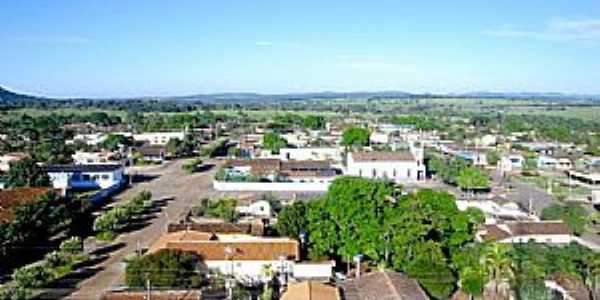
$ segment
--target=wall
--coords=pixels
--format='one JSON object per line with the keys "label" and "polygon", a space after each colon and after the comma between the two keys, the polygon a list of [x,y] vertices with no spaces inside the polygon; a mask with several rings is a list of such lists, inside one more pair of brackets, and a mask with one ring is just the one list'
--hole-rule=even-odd
{"label": "wall", "polygon": [[231,275],[232,269],[237,280],[248,283],[255,283],[261,281],[263,278],[263,270],[264,266],[270,266],[273,271],[277,270],[278,271],[282,269],[287,273],[291,273],[293,262],[291,261],[281,261],[277,260],[269,261],[238,261],[222,260],[216,261],[207,261],[205,262],[208,268],[212,270],[216,270],[225,275]]}
{"label": "wall", "polygon": [[231,182],[213,181],[213,188],[218,191],[286,191],[309,192],[326,192],[330,184],[329,182],[270,182],[266,183],[260,182]]}

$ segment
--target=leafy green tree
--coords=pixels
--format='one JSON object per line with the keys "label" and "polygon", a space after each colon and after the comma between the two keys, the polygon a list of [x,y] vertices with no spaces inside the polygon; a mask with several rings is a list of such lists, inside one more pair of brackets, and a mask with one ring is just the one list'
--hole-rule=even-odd
{"label": "leafy green tree", "polygon": [[575,234],[580,235],[584,233],[586,229],[587,221],[589,214],[585,208],[578,204],[574,203],[570,203],[565,205],[557,204],[553,204],[543,209],[541,216],[543,220],[562,220]]}
{"label": "leafy green tree", "polygon": [[202,208],[202,215],[212,217],[221,218],[229,222],[235,221],[238,217],[238,213],[236,212],[237,200],[234,198],[221,198],[216,200],[203,199]]}
{"label": "leafy green tree", "polygon": [[132,144],[130,140],[124,136],[120,134],[109,134],[106,138],[102,143],[102,147],[106,149],[111,151],[115,151],[119,149],[120,146],[129,146]]}
{"label": "leafy green tree", "polygon": [[19,161],[10,163],[10,168],[6,176],[6,181],[8,186],[13,187],[27,187],[48,186],[50,182],[47,174],[37,165],[36,161],[31,158],[27,157]]}
{"label": "leafy green tree", "polygon": [[309,115],[305,117],[304,117],[302,121],[302,126],[305,128],[314,130],[318,129],[322,129],[325,125],[325,122],[323,117],[315,115]]}
{"label": "leafy green tree", "polygon": [[186,252],[179,250],[168,249],[158,250],[158,252],[138,257],[128,263],[125,271],[126,283],[129,287],[136,288],[141,288],[146,286],[146,278],[150,281],[151,285],[155,287],[168,288],[196,288],[201,286],[202,279],[197,272],[200,266],[201,261],[196,255],[191,252]]}
{"label": "leafy green tree", "polygon": [[360,147],[368,145],[369,143],[370,132],[366,129],[361,127],[355,126],[350,126],[343,131],[342,136],[342,144],[348,147]]}
{"label": "leafy green tree", "polygon": [[485,189],[489,187],[489,178],[488,174],[484,171],[480,169],[472,167],[461,169],[458,176],[456,179],[457,184],[461,189],[466,190]]}
{"label": "leafy green tree", "polygon": [[276,133],[266,133],[263,137],[263,146],[270,151],[275,154],[279,153],[279,150],[287,145],[287,141]]}
{"label": "leafy green tree", "polygon": [[496,294],[498,294],[500,284],[504,282],[509,282],[513,278],[514,274],[513,263],[508,254],[509,246],[505,244],[495,243],[488,247],[487,246],[484,256],[485,258],[484,263],[486,270],[489,275],[491,280],[494,285]]}
{"label": "leafy green tree", "polygon": [[282,210],[279,214],[277,218],[277,222],[275,226],[277,231],[280,235],[298,238],[300,232],[304,230],[305,232],[307,229],[308,221],[307,216],[307,212],[308,208],[306,202],[299,201],[292,204],[293,205],[284,206]]}
{"label": "leafy green tree", "polygon": [[496,151],[491,150],[486,153],[486,159],[489,165],[494,166],[496,166],[500,160],[501,158],[500,154]]}

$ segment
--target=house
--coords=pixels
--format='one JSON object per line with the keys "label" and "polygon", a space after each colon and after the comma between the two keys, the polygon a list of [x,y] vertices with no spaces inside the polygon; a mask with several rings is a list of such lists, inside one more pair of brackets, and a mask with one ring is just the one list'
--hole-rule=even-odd
{"label": "house", "polygon": [[572,169],[573,167],[572,161],[568,158],[558,158],[557,160],[557,164],[556,169],[558,170],[562,170],[564,171]]}
{"label": "house", "polygon": [[299,245],[298,241],[288,238],[266,238],[240,234],[216,234],[184,230],[186,231],[170,232],[165,234],[158,239],[155,244],[150,247],[149,252],[153,253],[162,249],[175,249],[194,252],[201,257],[209,270],[217,271],[225,275],[234,276],[237,280],[251,284],[261,282],[264,278],[264,268],[270,268],[274,271],[283,272],[287,274],[291,273],[294,262],[300,259]]}
{"label": "house", "polygon": [[486,153],[481,151],[475,150],[464,150],[462,151],[458,151],[455,155],[466,160],[471,162],[474,166],[481,166],[483,167],[488,165]]}
{"label": "house", "polygon": [[456,200],[457,208],[462,211],[465,211],[469,208],[476,208],[482,211],[486,218],[485,224],[493,224],[499,221],[537,221],[537,218],[520,209],[517,204],[511,202],[501,205],[491,200],[477,200],[473,201],[465,200]]}
{"label": "house", "polygon": [[413,279],[402,273],[387,271],[379,271],[362,275],[360,278],[348,280],[339,284],[341,291],[342,300],[372,300],[376,299],[397,300],[425,300],[429,298],[419,284],[417,280]]}
{"label": "house", "polygon": [[21,205],[35,202],[38,198],[51,192],[51,189],[47,188],[39,187],[23,187],[21,188],[16,188],[8,190],[0,190],[0,222],[9,222],[13,217],[13,209]]}
{"label": "house", "polygon": [[136,142],[141,142],[148,143],[151,145],[166,145],[170,139],[184,140],[186,132],[182,131],[175,132],[152,132],[137,134],[133,134],[133,140]]}
{"label": "house", "polygon": [[480,241],[492,241],[502,243],[526,243],[530,241],[537,243],[541,243],[555,245],[564,245],[576,240],[572,232],[564,222],[560,221],[512,221],[503,223],[490,225],[483,225],[476,234],[476,239]]}
{"label": "house", "polygon": [[335,266],[335,261],[323,261],[321,262],[298,262],[293,265],[292,274],[293,278],[297,280],[316,280],[324,282],[330,281],[333,276],[333,270]]}
{"label": "house", "polygon": [[70,140],[68,140],[64,143],[69,144],[73,144],[77,142],[80,142],[90,146],[96,146],[101,144],[106,140],[107,136],[106,134],[102,133],[91,133],[87,134],[77,134]]}
{"label": "house", "polygon": [[236,211],[241,215],[251,216],[265,218],[272,218],[272,213],[271,206],[269,202],[264,200],[260,200],[246,205],[241,205],[236,207]]}
{"label": "house", "polygon": [[552,275],[544,281],[544,283],[549,292],[550,299],[580,300],[591,300],[592,298],[590,292],[582,281],[574,276],[568,273],[560,272]]}
{"label": "house", "polygon": [[73,163],[78,164],[116,164],[121,163],[117,159],[118,155],[117,153],[105,151],[97,152],[91,152],[77,151],[72,155]]}
{"label": "house", "polygon": [[369,140],[370,144],[381,144],[385,145],[390,143],[391,136],[389,132],[383,132],[375,131],[370,134]]}
{"label": "house", "polygon": [[249,160],[231,160],[226,165],[227,172],[231,176],[246,176],[251,175],[260,178],[267,179],[273,181],[314,182],[321,182],[330,181],[342,172],[335,168],[327,161],[282,161],[278,159],[251,159]]}
{"label": "house", "polygon": [[552,157],[542,155],[537,158],[537,167],[543,169],[554,169],[556,168],[558,164],[558,160]]}
{"label": "house", "polygon": [[296,160],[297,161],[314,160],[327,161],[331,161],[337,163],[342,162],[342,149],[335,147],[322,147],[318,148],[314,147],[309,147],[307,148],[282,148],[279,152],[279,156],[282,161]]}
{"label": "house", "polygon": [[160,163],[162,163],[166,156],[166,151],[165,147],[160,146],[146,145],[147,146],[142,146],[134,148],[133,153],[133,157],[145,161]]}
{"label": "house", "polygon": [[200,290],[154,290],[154,289],[149,292],[145,290],[135,290],[127,291],[129,290],[110,291],[101,296],[100,300],[146,300],[150,299],[155,300],[202,300],[206,295],[206,293]]}
{"label": "house", "polygon": [[425,179],[425,166],[423,162],[422,157],[416,156],[410,151],[400,151],[396,152],[384,151],[374,151],[370,152],[353,152],[348,155],[347,168],[346,175],[358,176],[368,178],[386,178],[391,179],[397,182],[413,182],[420,181]]}
{"label": "house", "polygon": [[27,157],[27,154],[19,152],[11,152],[13,153],[8,153],[0,156],[0,172],[7,172],[10,168],[10,164],[21,160]]}
{"label": "house", "polygon": [[305,281],[297,283],[289,284],[286,290],[281,297],[280,300],[341,300],[341,296],[337,287],[325,283],[310,281]]}
{"label": "house", "polygon": [[71,189],[106,189],[123,183],[125,179],[124,174],[124,167],[120,164],[81,164],[79,165],[51,165],[43,168],[50,178],[52,184],[55,189],[59,189],[65,191]]}

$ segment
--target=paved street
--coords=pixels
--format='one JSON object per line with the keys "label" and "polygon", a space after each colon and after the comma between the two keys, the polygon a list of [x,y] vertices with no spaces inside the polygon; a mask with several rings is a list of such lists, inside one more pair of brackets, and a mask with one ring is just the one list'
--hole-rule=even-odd
{"label": "paved street", "polygon": [[[187,174],[180,169],[184,161],[173,161],[161,167],[150,167],[146,169],[136,169],[137,174],[148,176],[148,181],[136,184],[131,188],[122,193],[119,197],[124,200],[143,190],[151,191],[154,199],[173,198],[154,219],[150,219],[150,224],[139,230],[124,234],[118,237],[115,243],[115,250],[109,253],[107,259],[94,266],[91,266],[85,270],[93,273],[90,277],[78,283],[74,292],[62,294],[69,299],[99,299],[103,292],[122,285],[124,281],[124,273],[122,261],[125,256],[139,248],[147,248],[164,232],[169,221],[177,221],[181,215],[200,198],[212,195],[211,180],[212,176],[217,170],[216,166],[207,171]],[[210,161],[206,163],[219,165],[219,161]],[[81,275],[86,276],[85,271]]]}

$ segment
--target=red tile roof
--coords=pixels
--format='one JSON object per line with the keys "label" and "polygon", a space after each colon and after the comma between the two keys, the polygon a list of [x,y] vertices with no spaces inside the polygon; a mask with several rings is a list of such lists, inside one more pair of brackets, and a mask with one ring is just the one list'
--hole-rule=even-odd
{"label": "red tile roof", "polygon": [[357,162],[367,162],[371,161],[378,162],[383,162],[390,161],[388,162],[397,161],[414,161],[415,159],[412,153],[408,151],[400,151],[396,152],[386,151],[373,151],[371,152],[353,152],[352,155],[353,160]]}
{"label": "red tile roof", "polygon": [[[296,240],[285,238],[259,238],[248,236],[247,240],[244,237],[234,238],[223,241],[209,238],[209,234],[196,232],[192,234],[183,230],[182,232],[173,232],[164,234],[148,251],[152,253],[162,249],[176,249],[195,252],[200,258],[207,261],[216,260],[247,260],[251,261],[272,260],[278,260],[282,256],[293,261],[299,259],[299,246]],[[227,249],[232,250],[232,253],[227,253]]]}

